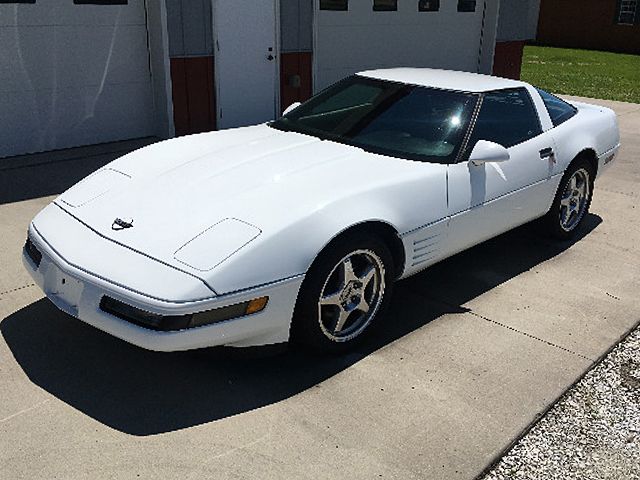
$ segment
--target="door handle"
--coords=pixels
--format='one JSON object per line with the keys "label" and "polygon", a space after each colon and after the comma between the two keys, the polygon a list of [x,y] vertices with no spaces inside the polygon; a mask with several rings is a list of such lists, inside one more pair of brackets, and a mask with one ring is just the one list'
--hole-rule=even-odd
{"label": "door handle", "polygon": [[550,158],[554,156],[554,153],[553,148],[549,147],[541,150],[540,151],[540,158],[543,159]]}
{"label": "door handle", "polygon": [[271,54],[269,54],[266,58],[268,59],[266,60],[273,61],[275,57]]}

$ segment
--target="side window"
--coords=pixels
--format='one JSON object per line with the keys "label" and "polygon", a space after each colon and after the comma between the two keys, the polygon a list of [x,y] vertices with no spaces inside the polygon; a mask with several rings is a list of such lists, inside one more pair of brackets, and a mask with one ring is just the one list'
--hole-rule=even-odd
{"label": "side window", "polygon": [[543,90],[537,89],[543,100],[553,123],[554,127],[556,127],[573,117],[577,113],[577,109],[571,105],[557,97]]}
{"label": "side window", "polygon": [[469,149],[473,147],[478,140],[485,140],[495,142],[508,148],[528,140],[542,133],[542,131],[536,110],[526,89],[520,88],[518,89],[504,90],[486,93],[469,143]]}

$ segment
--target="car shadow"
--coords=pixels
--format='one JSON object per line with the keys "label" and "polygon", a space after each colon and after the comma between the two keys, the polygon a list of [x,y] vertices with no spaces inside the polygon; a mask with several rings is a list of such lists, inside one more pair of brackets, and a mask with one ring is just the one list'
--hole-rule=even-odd
{"label": "car shadow", "polygon": [[527,225],[452,257],[409,279],[397,284],[391,305],[381,328],[376,329],[355,351],[342,355],[321,358],[290,349],[257,348],[247,349],[216,348],[192,352],[158,353],[140,349],[101,332],[59,311],[45,298],[12,314],[0,323],[0,330],[15,358],[31,381],[61,400],[100,422],[120,431],[141,436],[173,431],[239,414],[286,399],[311,387],[347,368],[378,349],[426,325],[443,314],[467,312],[463,306],[466,302],[559,254],[590,233],[603,221],[592,213],[587,218],[578,238],[571,242],[555,242],[540,236],[533,225]]}

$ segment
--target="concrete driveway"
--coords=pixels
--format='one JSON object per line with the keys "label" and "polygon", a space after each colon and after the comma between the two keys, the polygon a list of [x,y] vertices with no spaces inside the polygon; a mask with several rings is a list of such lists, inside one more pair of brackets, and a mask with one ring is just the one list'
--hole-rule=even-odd
{"label": "concrete driveway", "polygon": [[[379,332],[360,351],[343,357],[318,359],[291,353],[219,350],[172,354],[151,353],[118,341],[56,310],[33,285],[19,261],[27,223],[52,198],[19,193],[64,171],[64,167],[37,166],[0,171],[0,182],[6,197],[0,209],[0,479],[69,478],[231,478],[473,479],[540,414],[640,319],[640,205],[640,105],[605,102],[619,112],[624,147],[616,166],[597,183],[591,214],[578,242],[564,244],[548,241],[527,225],[448,260],[398,285],[384,332]],[[72,161],[67,168],[68,175],[78,175]]]}

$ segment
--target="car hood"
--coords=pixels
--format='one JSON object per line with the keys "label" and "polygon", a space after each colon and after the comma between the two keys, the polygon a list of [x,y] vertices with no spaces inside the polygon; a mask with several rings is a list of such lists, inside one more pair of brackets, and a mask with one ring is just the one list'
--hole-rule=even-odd
{"label": "car hood", "polygon": [[[378,185],[392,181],[394,176],[407,175],[406,169],[388,168],[392,164],[406,164],[410,162],[369,154],[357,148],[290,132],[283,132],[261,125],[168,140],[133,152],[113,162],[76,185],[56,199],[56,204],[103,236],[177,268],[200,271],[210,270],[236,251],[261,235],[270,235],[323,208],[327,204],[344,199],[364,188],[373,189]],[[203,245],[189,251],[187,245],[205,232],[208,236],[207,241],[216,254],[203,250]],[[200,255],[209,255],[205,261],[197,260]]]}

